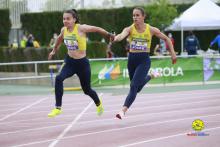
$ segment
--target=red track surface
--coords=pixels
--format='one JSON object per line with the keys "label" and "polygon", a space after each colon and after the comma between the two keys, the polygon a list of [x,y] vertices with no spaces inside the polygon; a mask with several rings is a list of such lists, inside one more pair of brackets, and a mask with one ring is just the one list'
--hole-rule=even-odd
{"label": "red track surface", "polygon": [[[101,117],[96,116],[95,106],[88,96],[81,94],[65,94],[63,100],[63,114],[55,118],[47,118],[47,114],[53,107],[54,100],[53,96],[0,96],[0,147],[18,146],[41,147],[53,146],[60,147],[112,147],[123,146],[146,147],[219,147],[220,143],[220,89],[212,90],[200,90],[175,92],[169,93],[147,94],[139,94],[131,108],[126,115],[125,119],[121,120],[115,119],[115,114],[121,109],[126,95],[114,96],[104,93],[102,97],[105,111]],[[210,136],[187,136],[187,133],[193,133],[191,125],[195,119],[199,119],[203,120],[206,128],[202,131]]]}

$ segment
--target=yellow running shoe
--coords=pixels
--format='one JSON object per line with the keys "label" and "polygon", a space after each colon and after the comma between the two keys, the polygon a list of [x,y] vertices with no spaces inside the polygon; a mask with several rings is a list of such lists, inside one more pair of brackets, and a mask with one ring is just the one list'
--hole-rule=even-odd
{"label": "yellow running shoe", "polygon": [[62,113],[61,109],[54,108],[48,115],[48,117],[51,117],[49,118],[54,117]]}
{"label": "yellow running shoe", "polygon": [[100,101],[100,105],[96,107],[98,108],[96,108],[97,114],[99,116],[101,116],[104,111],[104,108],[103,108],[101,100]]}

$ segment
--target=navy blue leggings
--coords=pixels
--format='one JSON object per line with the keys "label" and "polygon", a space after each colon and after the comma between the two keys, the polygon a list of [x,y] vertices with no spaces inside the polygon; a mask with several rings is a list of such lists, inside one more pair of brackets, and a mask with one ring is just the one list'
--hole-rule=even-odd
{"label": "navy blue leggings", "polygon": [[55,83],[55,91],[56,103],[56,107],[61,107],[62,105],[63,87],[63,82],[65,79],[70,77],[76,74],[79,78],[81,86],[85,94],[90,96],[93,100],[96,105],[100,105],[100,101],[96,92],[92,89],[91,88],[90,82],[91,80],[91,71],[89,61],[86,57],[79,59],[74,59],[70,57],[67,55],[64,61],[64,65],[62,68],[60,73],[56,76]]}
{"label": "navy blue leggings", "polygon": [[148,81],[150,81],[151,77],[148,75],[148,71],[149,71],[151,65],[151,61],[149,57],[148,53],[129,53],[128,62],[128,68],[130,80],[131,81],[130,86],[130,90],[128,95],[125,100],[124,105],[125,106],[129,108],[134,101],[138,92],[142,91],[141,90]]}

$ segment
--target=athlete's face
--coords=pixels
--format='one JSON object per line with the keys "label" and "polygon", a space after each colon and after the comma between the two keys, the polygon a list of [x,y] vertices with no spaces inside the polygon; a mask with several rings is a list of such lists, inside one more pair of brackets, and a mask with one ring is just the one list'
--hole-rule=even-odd
{"label": "athlete's face", "polygon": [[144,22],[145,16],[146,15],[143,15],[139,9],[134,9],[133,12],[133,21],[136,25],[137,24]]}
{"label": "athlete's face", "polygon": [[74,24],[76,20],[77,19],[73,18],[72,14],[68,13],[64,13],[63,16],[63,23],[65,27],[72,27]]}

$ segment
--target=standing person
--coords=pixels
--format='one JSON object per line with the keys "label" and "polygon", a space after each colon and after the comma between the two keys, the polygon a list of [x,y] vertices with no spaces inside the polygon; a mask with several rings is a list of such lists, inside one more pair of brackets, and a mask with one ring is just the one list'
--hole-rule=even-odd
{"label": "standing person", "polygon": [[111,49],[112,43],[110,41],[107,46],[106,53],[106,58],[114,58],[114,54],[112,50]]}
{"label": "standing person", "polygon": [[172,44],[169,38],[165,35],[158,29],[144,22],[146,15],[143,8],[139,7],[137,7],[133,9],[133,24],[125,28],[124,29],[121,33],[116,36],[115,37],[113,41],[115,42],[120,41],[127,37],[128,36],[130,47],[129,51],[128,64],[129,77],[131,82],[130,87],[129,93],[124,103],[122,110],[118,113],[116,115],[117,118],[122,119],[127,111],[134,101],[138,92],[142,91],[141,90],[148,81],[152,78],[158,77],[159,75],[158,73],[154,73],[150,75],[148,75],[148,71],[149,71],[151,65],[151,61],[149,57],[152,36],[154,36],[154,35],[159,38],[165,40],[165,42],[167,42],[171,56],[172,62],[174,65],[176,62],[176,55],[173,48]]}
{"label": "standing person", "polygon": [[62,100],[63,92],[63,82],[65,79],[70,77],[76,74],[79,78],[81,86],[85,94],[90,96],[93,100],[97,107],[97,115],[101,115],[102,114],[104,110],[101,102],[97,94],[91,87],[91,71],[89,61],[86,57],[86,33],[91,32],[96,32],[107,37],[108,37],[112,36],[107,31],[99,27],[92,26],[84,24],[79,24],[79,19],[77,13],[78,12],[74,9],[72,10],[68,10],[64,12],[63,17],[63,22],[64,26],[61,30],[61,32],[57,38],[55,45],[53,49],[49,54],[48,59],[50,60],[54,54],[58,51],[63,39],[68,51],[68,53],[64,61],[64,65],[62,68],[60,73],[56,76],[55,83],[55,96],[56,102],[55,107],[48,115],[49,117],[53,117],[61,113]]}
{"label": "standing person", "polygon": [[57,33],[54,33],[53,35],[53,39],[52,37],[49,44],[49,47],[53,48],[55,46],[56,40],[58,36],[57,37]]}
{"label": "standing person", "polygon": [[[172,35],[172,33],[168,33],[168,37],[171,41],[174,48],[175,41]],[[166,50],[169,50],[169,47],[167,43],[166,44]]]}
{"label": "standing person", "polygon": [[216,43],[217,43],[219,52],[220,55],[220,30],[219,33],[210,44],[210,48]]}
{"label": "standing person", "polygon": [[27,40],[27,38],[25,34],[24,34],[20,42],[20,47],[22,48],[26,48]]}
{"label": "standing person", "polygon": [[34,43],[34,38],[32,34],[29,34],[27,40],[26,47],[34,47],[33,41]]}
{"label": "standing person", "polygon": [[188,36],[186,37],[185,42],[185,50],[187,51],[188,55],[197,55],[197,50],[200,49],[200,46],[198,38],[196,37],[192,31],[190,31]]}

